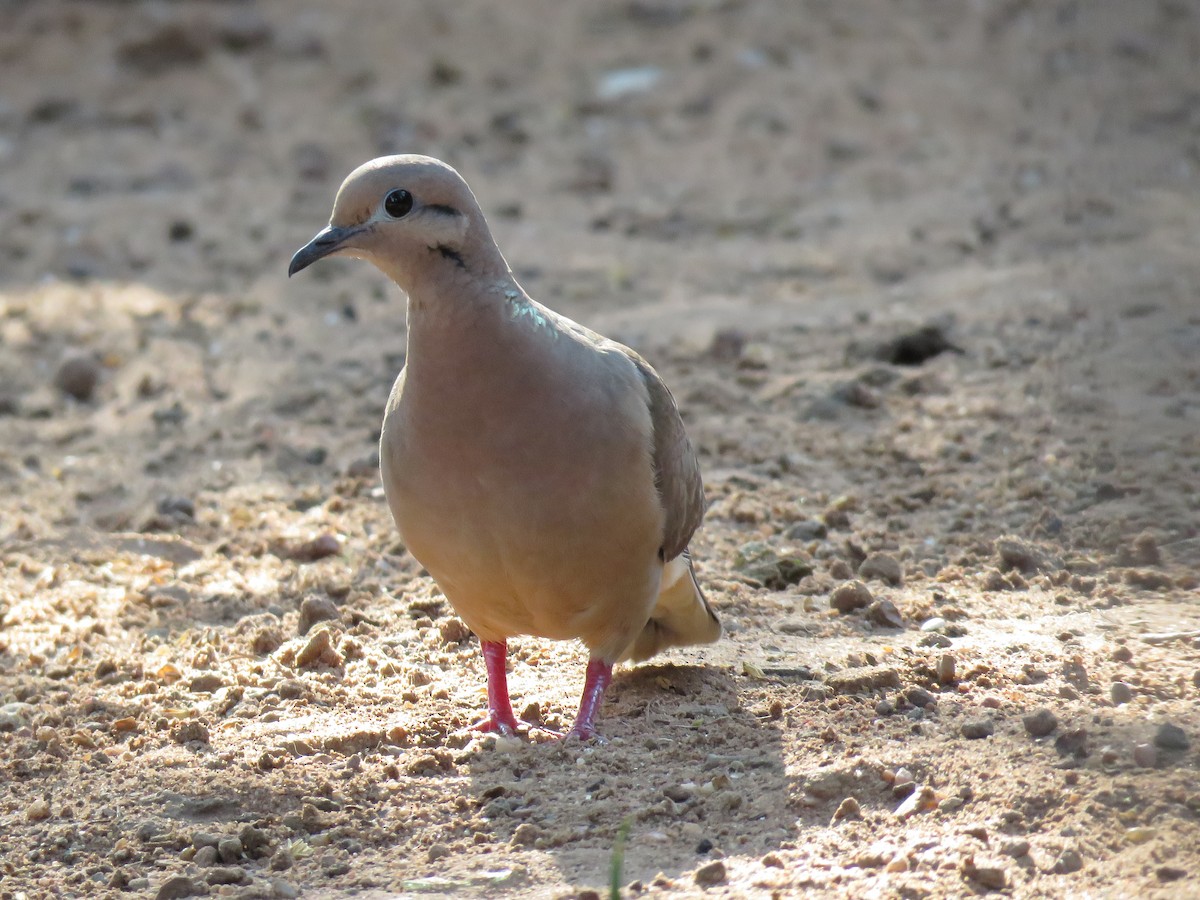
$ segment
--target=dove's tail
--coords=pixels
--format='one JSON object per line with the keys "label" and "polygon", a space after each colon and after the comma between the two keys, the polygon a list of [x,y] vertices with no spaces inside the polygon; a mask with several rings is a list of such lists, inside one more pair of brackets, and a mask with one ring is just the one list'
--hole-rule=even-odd
{"label": "dove's tail", "polygon": [[719,620],[704,595],[696,578],[688,551],[665,564],[658,597],[648,622],[621,658],[633,662],[644,660],[670,647],[714,642],[721,636],[722,630]]}

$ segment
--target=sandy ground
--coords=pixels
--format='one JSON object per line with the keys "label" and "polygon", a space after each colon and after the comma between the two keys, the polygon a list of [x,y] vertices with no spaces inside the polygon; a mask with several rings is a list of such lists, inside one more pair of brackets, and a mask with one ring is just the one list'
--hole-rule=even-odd
{"label": "sandy ground", "polygon": [[[1200,6],[1190,2],[771,2],[644,0],[626,3],[2,2],[0,29],[0,896],[606,897],[623,822],[628,831],[618,883],[623,897],[1192,897],[1200,895],[1200,251]],[[701,454],[712,506],[692,548],[728,636],[619,674],[601,716],[606,746],[464,736],[485,701],[478,646],[399,542],[382,501],[374,452],[381,411],[405,350],[403,297],[368,266],[332,262],[289,284],[286,261],[325,221],[340,178],[365,158],[398,150],[444,156],[469,178],[512,265],[532,295],[644,352],[672,385]],[[515,640],[510,677],[519,713],[550,728],[570,721],[584,670],[580,647]]]}

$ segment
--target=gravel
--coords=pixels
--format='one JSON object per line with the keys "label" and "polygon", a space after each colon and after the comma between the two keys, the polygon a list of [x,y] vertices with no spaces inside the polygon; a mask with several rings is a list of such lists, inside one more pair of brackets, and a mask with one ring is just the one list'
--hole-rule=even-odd
{"label": "gravel", "polygon": [[869,589],[862,581],[852,580],[838,586],[830,595],[830,607],[840,613],[845,614],[868,607],[874,599]]}
{"label": "gravel", "polygon": [[867,556],[858,569],[858,576],[865,581],[878,580],[885,582],[893,586],[900,586],[903,581],[903,570],[898,560],[889,554],[881,553],[874,553]]}
{"label": "gravel", "polygon": [[724,862],[720,860],[714,860],[705,864],[696,870],[694,879],[697,884],[705,887],[714,886],[725,882],[727,878],[727,870]]}
{"label": "gravel", "polygon": [[92,397],[100,379],[101,368],[98,360],[90,353],[74,351],[67,354],[59,365],[54,377],[54,384],[60,391],[81,402],[89,401]]}
{"label": "gravel", "polygon": [[1058,725],[1058,718],[1052,711],[1046,708],[1040,708],[1022,717],[1023,724],[1028,734],[1035,738],[1045,737],[1054,732]]}
{"label": "gravel", "polygon": [[1158,762],[1158,751],[1154,744],[1148,743],[1139,743],[1134,746],[1132,757],[1135,765],[1141,768],[1154,768]]}
{"label": "gravel", "polygon": [[184,875],[176,875],[168,878],[161,884],[155,895],[156,900],[174,900],[208,893],[208,887],[202,883]]}
{"label": "gravel", "polygon": [[1170,751],[1184,751],[1190,748],[1190,739],[1183,729],[1172,723],[1161,723],[1155,733],[1154,742],[1159,748]]}
{"label": "gravel", "polygon": [[1118,706],[1130,703],[1134,697],[1134,690],[1129,684],[1119,681],[1113,683],[1110,687],[1110,696],[1113,703]]}
{"label": "gravel", "polygon": [[971,740],[986,738],[994,734],[995,728],[995,723],[989,718],[979,718],[964,722],[961,727],[961,731],[964,737]]}

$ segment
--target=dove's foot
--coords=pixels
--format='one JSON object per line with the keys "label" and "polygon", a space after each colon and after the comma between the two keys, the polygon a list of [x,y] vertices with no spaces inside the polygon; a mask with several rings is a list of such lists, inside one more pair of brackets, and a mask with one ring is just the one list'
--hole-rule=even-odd
{"label": "dove's foot", "polygon": [[486,733],[495,733],[503,735],[516,735],[519,731],[518,722],[512,710],[507,686],[506,669],[506,641],[480,641],[487,671],[488,709],[487,715],[479,722],[471,726],[471,730]]}
{"label": "dove's foot", "polygon": [[478,722],[470,726],[469,730],[482,733],[493,733],[505,736],[514,736],[519,734],[519,724],[509,709],[507,717],[499,710],[489,710],[486,716]]}
{"label": "dove's foot", "polygon": [[606,742],[596,730],[594,720],[603,699],[604,694],[612,678],[612,664],[599,659],[594,658],[589,661],[585,678],[585,683],[578,713],[574,723],[565,740],[574,737],[584,741]]}

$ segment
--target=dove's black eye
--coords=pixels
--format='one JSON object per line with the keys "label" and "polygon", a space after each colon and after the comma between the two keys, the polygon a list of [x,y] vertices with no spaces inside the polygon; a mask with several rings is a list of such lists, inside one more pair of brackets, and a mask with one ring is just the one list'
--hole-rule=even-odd
{"label": "dove's black eye", "polygon": [[384,201],[384,208],[387,214],[394,218],[401,218],[410,212],[413,206],[413,197],[407,190],[397,189],[388,193]]}

